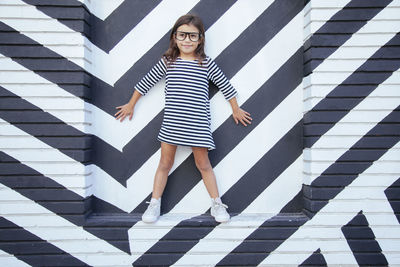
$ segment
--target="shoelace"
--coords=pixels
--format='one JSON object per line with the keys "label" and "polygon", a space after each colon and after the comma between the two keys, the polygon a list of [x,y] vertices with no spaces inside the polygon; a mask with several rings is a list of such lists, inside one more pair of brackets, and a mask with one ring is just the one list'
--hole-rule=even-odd
{"label": "shoelace", "polygon": [[146,201],[147,204],[148,202],[149,206],[147,210],[147,212],[151,211],[151,213],[155,213],[156,212],[154,208],[158,205],[157,204],[156,202],[151,203],[150,201]]}
{"label": "shoelace", "polygon": [[229,207],[227,205],[222,203],[214,202],[214,204],[220,207],[221,206],[227,208]]}
{"label": "shoelace", "polygon": [[153,207],[157,205],[159,203],[153,202],[153,203],[150,201],[146,201],[147,205],[148,203],[150,207]]}

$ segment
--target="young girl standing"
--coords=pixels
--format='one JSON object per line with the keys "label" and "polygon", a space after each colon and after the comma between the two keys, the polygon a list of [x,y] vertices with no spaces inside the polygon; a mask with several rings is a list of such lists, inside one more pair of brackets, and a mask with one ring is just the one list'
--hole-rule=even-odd
{"label": "young girl standing", "polygon": [[132,119],[135,104],[141,96],[146,94],[162,77],[166,76],[165,103],[163,122],[157,139],[161,142],[161,158],[155,175],[151,202],[142,217],[143,222],[155,222],[160,216],[161,197],[167,182],[168,174],[173,164],[177,145],[190,146],[194,155],[195,163],[201,175],[211,199],[211,215],[219,222],[226,222],[231,218],[226,210],[227,206],[220,199],[215,176],[208,157],[208,151],[215,148],[210,126],[210,111],[208,79],[216,84],[232,107],[233,117],[236,123],[240,122],[245,126],[251,122],[250,114],[239,107],[236,100],[237,92],[213,60],[205,55],[204,48],[205,40],[203,23],[199,17],[189,14],[181,17],[177,20],[171,31],[169,48],[155,66],[136,84],[134,92],[129,102],[125,105],[116,107],[119,111],[114,115],[122,122],[126,116]]}

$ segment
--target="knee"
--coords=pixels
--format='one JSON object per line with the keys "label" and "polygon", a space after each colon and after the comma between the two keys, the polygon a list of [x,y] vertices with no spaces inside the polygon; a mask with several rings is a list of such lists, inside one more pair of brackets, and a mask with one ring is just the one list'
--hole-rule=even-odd
{"label": "knee", "polygon": [[212,167],[208,159],[196,159],[195,162],[197,169],[201,172],[206,172],[211,170],[212,168]]}
{"label": "knee", "polygon": [[172,158],[165,157],[161,157],[159,164],[159,169],[161,169],[161,170],[169,172],[173,165],[174,161],[174,159]]}

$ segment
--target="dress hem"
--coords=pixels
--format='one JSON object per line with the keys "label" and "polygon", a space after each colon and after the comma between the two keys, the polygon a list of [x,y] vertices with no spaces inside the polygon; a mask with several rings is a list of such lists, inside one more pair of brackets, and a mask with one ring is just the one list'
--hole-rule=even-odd
{"label": "dress hem", "polygon": [[158,141],[173,145],[180,146],[195,147],[201,147],[208,148],[208,152],[209,151],[216,149],[216,147],[202,146],[196,145],[198,146],[192,145],[177,143],[172,142],[163,140],[159,138],[157,138]]}

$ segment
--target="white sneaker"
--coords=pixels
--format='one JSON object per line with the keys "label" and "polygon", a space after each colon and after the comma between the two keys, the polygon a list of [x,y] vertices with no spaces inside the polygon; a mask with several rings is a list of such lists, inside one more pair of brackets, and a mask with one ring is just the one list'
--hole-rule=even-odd
{"label": "white sneaker", "polygon": [[215,219],[218,222],[226,222],[230,220],[230,215],[227,213],[226,208],[228,208],[228,206],[222,203],[222,202],[220,198],[214,198],[216,199],[211,199],[212,204],[211,207],[211,214]]}
{"label": "white sneaker", "polygon": [[160,215],[161,198],[158,199],[152,198],[150,202],[146,201],[146,203],[149,203],[149,205],[144,213],[143,213],[142,217],[142,221],[147,223],[151,223],[157,221]]}

